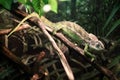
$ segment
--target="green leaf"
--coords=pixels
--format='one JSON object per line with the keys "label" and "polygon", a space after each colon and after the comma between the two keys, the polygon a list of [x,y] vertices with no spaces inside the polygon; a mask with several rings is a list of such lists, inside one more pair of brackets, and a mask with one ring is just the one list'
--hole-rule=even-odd
{"label": "green leaf", "polygon": [[43,16],[43,9],[42,9],[44,5],[44,4],[43,0],[32,0],[32,4],[33,8],[35,11],[36,12],[41,16],[42,14]]}
{"label": "green leaf", "polygon": [[112,11],[111,12],[111,13],[106,22],[102,30],[104,31],[114,16],[117,11],[119,10],[120,6],[120,5],[116,4]]}
{"label": "green leaf", "polygon": [[71,1],[69,0],[58,0],[61,1]]}
{"label": "green leaf", "polygon": [[109,31],[106,35],[105,37],[108,37],[112,31],[113,32],[116,28],[116,26],[117,28],[120,23],[120,19],[116,21],[113,25]]}
{"label": "green leaf", "polygon": [[17,1],[25,5],[29,5],[32,6],[32,5],[30,1],[31,0],[19,0]]}
{"label": "green leaf", "polygon": [[11,5],[12,7],[13,0],[0,0],[0,5],[1,5],[5,8],[9,10],[11,10]]}
{"label": "green leaf", "polygon": [[17,1],[23,4],[27,4],[25,3],[29,0],[19,0]]}
{"label": "green leaf", "polygon": [[55,12],[56,13],[57,13],[58,3],[57,5],[57,0],[49,0],[48,3],[51,7],[51,11]]}
{"label": "green leaf", "polygon": [[48,0],[44,0],[42,1],[46,4],[48,4]]}

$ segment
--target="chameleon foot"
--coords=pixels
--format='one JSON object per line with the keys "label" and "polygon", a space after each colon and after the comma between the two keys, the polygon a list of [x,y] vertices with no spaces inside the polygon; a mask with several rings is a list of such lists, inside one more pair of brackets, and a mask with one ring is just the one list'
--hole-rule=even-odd
{"label": "chameleon foot", "polygon": [[84,49],[85,54],[89,59],[90,57],[91,62],[93,62],[95,60],[96,56],[88,51],[88,44],[85,44],[85,48]]}

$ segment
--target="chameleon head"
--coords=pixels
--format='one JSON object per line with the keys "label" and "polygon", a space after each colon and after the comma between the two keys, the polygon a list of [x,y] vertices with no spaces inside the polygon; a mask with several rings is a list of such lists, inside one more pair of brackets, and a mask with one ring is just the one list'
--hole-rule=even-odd
{"label": "chameleon head", "polygon": [[90,49],[97,51],[101,51],[104,50],[104,46],[102,42],[98,40],[99,41],[90,41],[89,45]]}
{"label": "chameleon head", "polygon": [[98,39],[96,36],[91,33],[89,35],[90,42],[89,40],[89,47],[93,50],[100,51],[104,50],[104,46],[102,42],[99,40]]}

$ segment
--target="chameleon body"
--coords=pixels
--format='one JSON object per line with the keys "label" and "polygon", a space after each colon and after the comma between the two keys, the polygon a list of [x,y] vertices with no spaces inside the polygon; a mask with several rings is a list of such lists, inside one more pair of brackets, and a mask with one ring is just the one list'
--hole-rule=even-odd
{"label": "chameleon body", "polygon": [[95,52],[98,52],[104,50],[104,46],[102,42],[99,40],[98,39],[96,36],[91,33],[89,33],[82,28],[82,27],[77,24],[73,22],[68,21],[64,21],[55,23],[53,23],[45,18],[46,17],[41,17],[41,19],[44,23],[45,25],[46,23],[46,27],[47,26],[53,29],[53,30],[60,31],[68,38],[73,42],[75,42],[78,46],[82,46],[81,45],[85,47],[86,43],[88,46],[88,51],[93,52],[91,53]]}

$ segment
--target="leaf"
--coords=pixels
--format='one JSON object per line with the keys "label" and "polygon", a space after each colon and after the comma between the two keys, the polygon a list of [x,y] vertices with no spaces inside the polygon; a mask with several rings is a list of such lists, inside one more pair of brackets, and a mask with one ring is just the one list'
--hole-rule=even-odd
{"label": "leaf", "polygon": [[48,4],[48,0],[44,0],[42,1],[46,4]]}
{"label": "leaf", "polygon": [[61,1],[71,1],[69,0],[58,0]]}
{"label": "leaf", "polygon": [[27,4],[25,3],[29,0],[19,0],[17,1],[23,4]]}
{"label": "leaf", "polygon": [[6,0],[8,1],[4,0],[0,0],[0,5],[1,5],[5,8],[9,10],[11,10],[11,5],[12,7],[13,0]]}
{"label": "leaf", "polygon": [[116,4],[112,11],[111,12],[111,13],[106,22],[103,28],[101,29],[104,31],[110,22],[117,11],[119,10],[120,6],[120,4],[118,7],[118,4]]}
{"label": "leaf", "polygon": [[32,6],[32,5],[30,1],[31,0],[19,0],[17,1],[25,5],[29,5]]}
{"label": "leaf", "polygon": [[43,9],[42,9],[44,5],[44,4],[43,0],[32,0],[32,4],[33,8],[35,11],[36,12],[41,16],[42,14],[43,16]]}
{"label": "leaf", "polygon": [[55,12],[56,13],[57,13],[58,3],[57,5],[57,0],[49,0],[48,3],[51,7],[51,11]]}
{"label": "leaf", "polygon": [[108,37],[112,31],[113,32],[116,28],[116,26],[117,28],[120,23],[120,19],[116,21],[113,25],[109,31],[106,35],[105,37]]}

